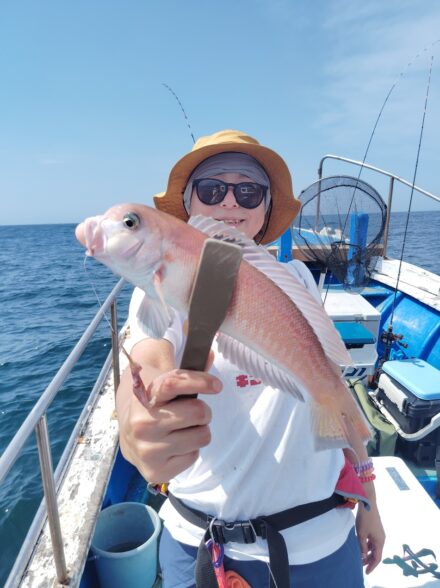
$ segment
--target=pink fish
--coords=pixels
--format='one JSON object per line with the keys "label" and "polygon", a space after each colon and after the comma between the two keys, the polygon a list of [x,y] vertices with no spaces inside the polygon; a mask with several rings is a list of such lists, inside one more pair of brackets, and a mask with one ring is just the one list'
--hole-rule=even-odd
{"label": "pink fish", "polygon": [[341,375],[341,365],[351,365],[351,359],[335,327],[323,308],[299,281],[281,264],[275,261],[269,253],[231,227],[207,217],[195,217],[187,224],[171,216],[146,206],[135,204],[114,206],[103,215],[86,219],[76,230],[77,237],[91,255],[118,274],[145,291],[146,297],[139,310],[138,319],[150,336],[161,338],[171,321],[170,306],[186,315],[190,295],[203,243],[207,237],[233,238],[243,246],[243,257],[229,310],[217,336],[218,350],[230,361],[266,384],[291,393],[302,401],[308,393],[313,398],[312,414],[316,448],[354,446],[361,438],[363,442],[370,438],[369,428]]}

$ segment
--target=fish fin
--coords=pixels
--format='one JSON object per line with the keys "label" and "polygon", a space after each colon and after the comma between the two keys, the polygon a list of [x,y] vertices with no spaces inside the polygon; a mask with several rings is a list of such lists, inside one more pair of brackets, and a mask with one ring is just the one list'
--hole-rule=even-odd
{"label": "fish fin", "polygon": [[162,338],[171,323],[171,317],[167,307],[158,299],[152,299],[147,295],[143,300],[137,312],[136,318],[141,328],[147,335],[157,339]]}
{"label": "fish fin", "polygon": [[235,228],[229,226],[222,222],[199,215],[190,218],[189,224],[213,238],[234,239],[243,249],[243,259],[265,275],[289,297],[301,312],[318,338],[327,357],[336,364],[347,366],[353,364],[352,359],[345,346],[339,333],[323,307],[297,278],[285,268],[283,264],[275,260],[268,250],[263,247],[256,245],[254,241],[246,237]]}
{"label": "fish fin", "polygon": [[172,321],[172,316],[170,310],[163,297],[161,286],[161,277],[160,270],[155,272],[152,285],[147,288],[146,295],[143,299],[138,309],[136,317],[141,328],[150,336],[156,339],[162,338]]}
{"label": "fish fin", "polygon": [[344,381],[345,392],[337,403],[322,404],[314,401],[312,405],[312,424],[315,437],[315,445],[316,449],[325,449],[339,447],[351,447],[357,454],[361,444],[368,442],[372,437],[372,430],[367,420]]}
{"label": "fish fin", "polygon": [[290,393],[301,401],[304,401],[304,397],[295,380],[286,372],[272,363],[268,362],[265,358],[242,343],[230,336],[223,333],[218,333],[217,340],[218,350],[224,358],[265,384],[282,390]]}

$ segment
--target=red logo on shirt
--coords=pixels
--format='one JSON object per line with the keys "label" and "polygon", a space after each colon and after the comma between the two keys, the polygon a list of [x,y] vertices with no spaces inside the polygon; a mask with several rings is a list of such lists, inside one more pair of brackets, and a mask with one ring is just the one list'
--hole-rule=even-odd
{"label": "red logo on shirt", "polygon": [[261,380],[255,379],[254,377],[246,375],[247,374],[241,374],[243,375],[236,376],[236,386],[240,388],[244,388],[248,386],[253,386],[261,384]]}

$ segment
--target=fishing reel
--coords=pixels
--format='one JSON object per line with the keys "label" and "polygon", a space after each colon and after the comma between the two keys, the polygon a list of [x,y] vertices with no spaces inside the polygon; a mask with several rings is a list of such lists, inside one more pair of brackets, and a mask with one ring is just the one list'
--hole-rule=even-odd
{"label": "fishing reel", "polygon": [[408,344],[402,342],[404,336],[401,334],[394,333],[392,325],[389,325],[388,329],[382,332],[380,336],[380,341],[384,344],[385,350],[384,358],[386,357],[385,361],[389,359],[390,354],[393,343],[395,343],[404,348],[408,348]]}
{"label": "fishing reel", "polygon": [[371,383],[377,386],[382,369],[383,364],[390,359],[391,351],[394,344],[396,344],[400,347],[407,349],[409,344],[402,342],[404,335],[395,333],[394,334],[392,324],[390,324],[387,330],[382,331],[380,336],[380,340],[384,346],[384,352],[381,358],[379,359],[378,364],[374,373]]}

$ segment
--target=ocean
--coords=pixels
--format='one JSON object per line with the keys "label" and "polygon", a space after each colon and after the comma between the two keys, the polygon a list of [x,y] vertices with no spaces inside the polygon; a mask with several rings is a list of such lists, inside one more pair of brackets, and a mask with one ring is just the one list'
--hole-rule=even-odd
{"label": "ocean", "polygon": [[[103,301],[118,280],[111,272],[90,258],[84,268],[84,251],[75,240],[73,224],[53,225],[0,226],[0,451],[3,452],[17,430],[62,364],[97,311],[98,303],[94,290]],[[34,435],[0,486],[0,587],[4,584],[34,514],[42,498],[41,480]],[[55,399],[48,413],[48,422],[54,465],[56,465],[76,420],[110,349],[110,329],[104,321],[76,367]],[[404,260],[440,275],[440,210],[412,213],[406,242]],[[388,250],[389,257],[400,257],[407,213],[392,214]],[[128,285],[122,291],[118,308],[120,326],[125,318],[132,288]]]}

